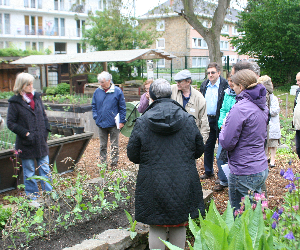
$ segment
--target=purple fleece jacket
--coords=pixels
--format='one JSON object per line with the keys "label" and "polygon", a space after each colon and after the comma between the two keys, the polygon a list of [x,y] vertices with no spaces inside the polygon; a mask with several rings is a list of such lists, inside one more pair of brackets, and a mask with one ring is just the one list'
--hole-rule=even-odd
{"label": "purple fleece jacket", "polygon": [[148,93],[144,93],[141,97],[140,101],[139,106],[137,109],[139,113],[143,113],[147,108],[149,105],[149,99],[146,98],[146,94]]}
{"label": "purple fleece jacket", "polygon": [[268,166],[267,159],[264,148],[264,143],[267,136],[268,109],[266,105],[266,88],[261,84],[259,84],[253,88],[242,91],[239,95],[236,96],[237,103],[233,106],[228,115],[224,128],[222,128],[219,138],[219,142],[224,149],[228,151],[228,164],[232,174],[239,175],[246,175],[255,174],[264,171]]}

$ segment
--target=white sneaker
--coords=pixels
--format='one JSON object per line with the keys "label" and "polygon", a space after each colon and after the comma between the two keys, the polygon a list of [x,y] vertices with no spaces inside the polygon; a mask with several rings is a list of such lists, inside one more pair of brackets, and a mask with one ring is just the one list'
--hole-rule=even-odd
{"label": "white sneaker", "polygon": [[31,201],[30,203],[29,201],[29,205],[33,207],[37,208],[41,206],[40,203],[39,203],[35,201]]}

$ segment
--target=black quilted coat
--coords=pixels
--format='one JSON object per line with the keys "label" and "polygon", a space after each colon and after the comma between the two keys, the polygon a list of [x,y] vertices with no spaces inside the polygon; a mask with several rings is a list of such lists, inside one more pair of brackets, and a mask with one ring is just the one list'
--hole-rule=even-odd
{"label": "black quilted coat", "polygon": [[131,134],[127,148],[127,154],[130,160],[139,165],[139,170],[137,178],[135,198],[135,219],[140,222],[151,225],[176,225],[188,221],[189,213],[193,219],[199,216],[199,209],[204,215],[204,206],[202,189],[195,163],[195,159],[199,158],[204,153],[204,146],[202,137],[196,125],[194,117],[186,112],[180,104],[170,99],[165,98],[157,100],[151,104],[142,116],[138,118]]}
{"label": "black quilted coat", "polygon": [[[47,142],[48,131],[50,131],[48,121],[41,98],[41,93],[35,93],[34,98],[35,103],[35,107],[34,112],[27,103],[23,100],[21,95],[17,95],[13,96],[8,100],[9,104],[7,116],[7,125],[10,130],[16,134],[16,143],[15,148],[16,150],[20,149],[22,151],[19,156],[22,159],[30,159],[43,157],[49,154]],[[27,132],[30,132],[30,135],[26,137]]]}

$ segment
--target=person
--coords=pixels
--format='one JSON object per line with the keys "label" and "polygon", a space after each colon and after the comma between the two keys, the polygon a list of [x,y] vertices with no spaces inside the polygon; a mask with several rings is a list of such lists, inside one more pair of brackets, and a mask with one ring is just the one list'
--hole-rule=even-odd
{"label": "person", "polygon": [[208,79],[201,84],[200,91],[205,98],[207,106],[207,113],[209,124],[210,130],[208,138],[205,145],[204,160],[204,165],[205,171],[204,175],[200,175],[200,179],[206,179],[214,177],[214,171],[213,167],[214,159],[214,152],[215,146],[219,133],[217,123],[219,118],[220,112],[224,97],[224,92],[228,87],[228,81],[221,76],[220,77],[221,71],[220,67],[217,63],[213,62],[208,64],[207,73]]}
{"label": "person", "polygon": [[230,170],[229,177],[229,199],[232,207],[237,211],[240,207],[241,198],[249,194],[248,191],[260,193],[263,185],[268,175],[268,163],[264,148],[264,143],[267,135],[268,109],[266,105],[266,89],[262,84],[258,84],[256,75],[252,70],[245,69],[235,73],[231,78],[234,86],[233,88],[236,93],[236,104],[232,107],[227,116],[225,124],[220,133],[219,140],[222,147],[228,151],[228,165]]}
{"label": "person", "polygon": [[167,237],[167,231],[169,231],[169,241],[178,247],[184,248],[186,236],[186,226],[189,216],[196,219],[199,215],[199,211],[204,215],[204,205],[202,188],[196,167],[196,163],[195,159],[200,158],[204,151],[204,146],[203,139],[197,126],[194,117],[188,113],[180,104],[171,99],[171,86],[165,79],[157,79],[150,85],[150,97],[154,101],[136,122],[129,140],[127,147],[127,153],[129,160],[139,165],[139,169],[136,182],[135,201],[135,219],[140,222],[150,225],[149,236],[149,249],[165,249],[165,245],[160,241],[159,237],[165,241]]}
{"label": "person", "polygon": [[[9,103],[7,115],[7,127],[16,134],[15,150],[19,152],[19,157],[22,161],[23,175],[25,187],[25,192],[29,199],[36,200],[39,192],[39,188],[35,179],[28,180],[26,179],[35,175],[35,159],[37,163],[39,175],[46,178],[51,179],[51,174],[49,166],[49,150],[47,142],[48,132],[51,132],[46,113],[41,98],[41,94],[37,92],[33,89],[33,85],[34,77],[30,74],[22,72],[17,75],[13,91],[16,94],[8,100]],[[47,182],[40,180],[41,186],[43,191],[52,191],[52,186]],[[40,205],[35,202],[36,207]]]}
{"label": "person", "polygon": [[[236,95],[233,89],[233,84],[230,75],[227,80],[229,85],[229,86],[225,91],[224,99],[222,104],[222,108],[220,110],[220,115],[218,121],[218,127],[220,131],[222,127],[226,120],[227,115],[232,107],[236,102],[235,97],[236,99]],[[218,171],[218,178],[219,178],[216,182],[217,185],[212,189],[217,192],[220,191],[224,190],[224,188],[228,186],[228,181],[226,176],[221,166],[227,163],[227,153],[222,150],[222,147],[219,142],[218,147],[218,149],[216,157],[217,161]]]}
{"label": "person", "polygon": [[267,155],[269,159],[270,166],[271,168],[275,167],[275,160],[276,150],[279,145],[281,136],[279,115],[280,109],[278,99],[273,93],[273,85],[270,77],[266,75],[259,77],[258,79],[258,83],[260,83],[264,85],[267,91],[267,96],[266,94],[267,102],[267,106],[269,109],[269,116],[270,118],[268,126],[268,130],[267,151]]}
{"label": "person", "polygon": [[232,66],[231,75],[233,75],[237,72],[244,69],[248,69],[254,72],[255,73],[257,78],[261,77],[260,76],[260,69],[259,65],[255,62],[251,61],[239,61]]}
{"label": "person", "polygon": [[192,80],[192,76],[189,70],[183,70],[175,75],[174,80],[178,83],[171,86],[172,92],[171,98],[176,101],[185,108],[188,113],[192,115],[196,118],[196,123],[198,127],[203,138],[204,144],[207,141],[209,133],[209,127],[206,109],[206,103],[205,99],[202,94],[192,87],[191,88]]}
{"label": "person", "polygon": [[293,122],[293,126],[296,131],[295,140],[296,138],[296,151],[299,158],[300,160],[300,101],[299,97],[300,87],[300,72],[298,72],[296,76],[296,78],[297,84],[299,88],[297,89],[295,98],[294,103]]}
{"label": "person", "polygon": [[[118,147],[119,149],[119,133],[123,126],[126,121],[126,108],[125,99],[122,90],[118,87],[113,84],[111,74],[105,71],[101,72],[103,73],[98,74],[97,78],[100,85],[95,91],[93,95],[92,102],[92,106],[93,118],[99,128],[100,148],[100,159],[102,164],[107,164],[107,149],[108,135],[110,135],[111,151],[111,161],[110,165],[111,169],[115,169],[117,165],[119,156]],[[117,127],[116,122],[119,123]],[[119,119],[116,117],[119,116]]]}
{"label": "person", "polygon": [[145,81],[144,86],[145,93],[141,96],[139,105],[137,109],[139,113],[143,113],[147,108],[149,105],[149,101],[150,97],[149,94],[149,90],[150,86],[153,81],[152,79],[149,79]]}

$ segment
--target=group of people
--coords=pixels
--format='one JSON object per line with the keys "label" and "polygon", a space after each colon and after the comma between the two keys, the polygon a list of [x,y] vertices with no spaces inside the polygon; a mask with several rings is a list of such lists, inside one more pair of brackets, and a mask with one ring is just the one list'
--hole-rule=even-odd
{"label": "group of people", "polygon": [[[260,73],[258,65],[252,62],[243,61],[235,64],[227,80],[221,76],[221,67],[216,63],[210,63],[207,68],[207,79],[202,83],[199,91],[192,87],[192,73],[185,69],[175,75],[176,84],[172,85],[164,79],[148,80],[144,83],[145,92],[142,96],[138,110],[142,115],[137,119],[127,146],[127,155],[130,160],[139,165],[136,187],[135,202],[135,220],[150,225],[149,242],[150,249],[164,249],[164,244],[158,238],[167,239],[176,246],[184,248],[185,240],[185,228],[189,217],[196,218],[200,213],[205,216],[202,188],[200,180],[208,179],[214,177],[214,154],[216,142],[218,141],[217,163],[218,169],[218,179],[213,191],[220,191],[228,186],[231,206],[236,210],[240,208],[241,198],[252,192],[262,193],[268,173],[268,156],[270,151],[270,167],[275,167],[275,154],[280,138],[279,107],[278,100],[274,95],[271,79],[267,76],[259,77]],[[34,201],[38,196],[38,186],[34,179],[27,179],[35,174],[35,159],[38,167],[39,174],[51,180],[48,155],[47,136],[50,129],[40,94],[33,90],[33,76],[27,73],[22,73],[17,76],[14,88],[15,95],[10,99],[6,126],[16,134],[16,149],[20,149],[19,157],[22,161],[26,195]],[[109,134],[111,145],[111,155],[110,168],[115,169],[118,162],[118,149],[119,133],[126,122],[126,105],[122,90],[113,83],[111,74],[104,71],[98,75],[99,88],[94,92],[92,103],[93,118],[99,128],[100,148],[100,161],[107,165],[107,145]],[[297,130],[297,152],[300,156],[300,98],[297,94],[295,101],[295,110],[294,123]],[[195,161],[204,154],[205,173],[199,177]],[[44,191],[52,191],[52,186],[47,182],[40,181]],[[231,172],[227,175],[223,172],[223,167],[227,163]],[[300,87],[300,74],[298,74],[299,82]]]}
{"label": "group of people", "polygon": [[[188,220],[188,214],[193,218],[198,217],[197,210],[204,214],[203,194],[200,179],[206,179],[214,177],[213,165],[215,145],[218,139],[217,165],[219,178],[213,190],[221,191],[228,185],[230,205],[236,210],[240,208],[241,199],[247,195],[262,192],[265,188],[265,184],[268,174],[268,160],[270,167],[275,167],[275,154],[280,138],[279,107],[278,100],[273,93],[273,85],[269,76],[260,76],[260,69],[256,63],[244,61],[235,64],[227,81],[221,75],[221,69],[217,63],[210,63],[207,68],[207,79],[202,83],[199,92],[192,87],[192,75],[187,69],[176,74],[174,78],[177,84],[171,85],[164,79],[158,79],[151,83],[146,85],[148,91],[141,98],[142,108],[138,107],[143,116],[137,119],[127,146],[127,155],[130,160],[139,165],[136,187],[136,220],[150,225],[149,238],[149,249],[164,249],[164,245],[159,238],[165,240],[168,236],[170,242],[179,247],[184,248],[185,240],[185,226]],[[196,161],[204,152],[204,174],[199,177],[196,166]],[[231,172],[226,176],[222,168],[227,163]],[[272,157],[267,160],[270,152]]]}

